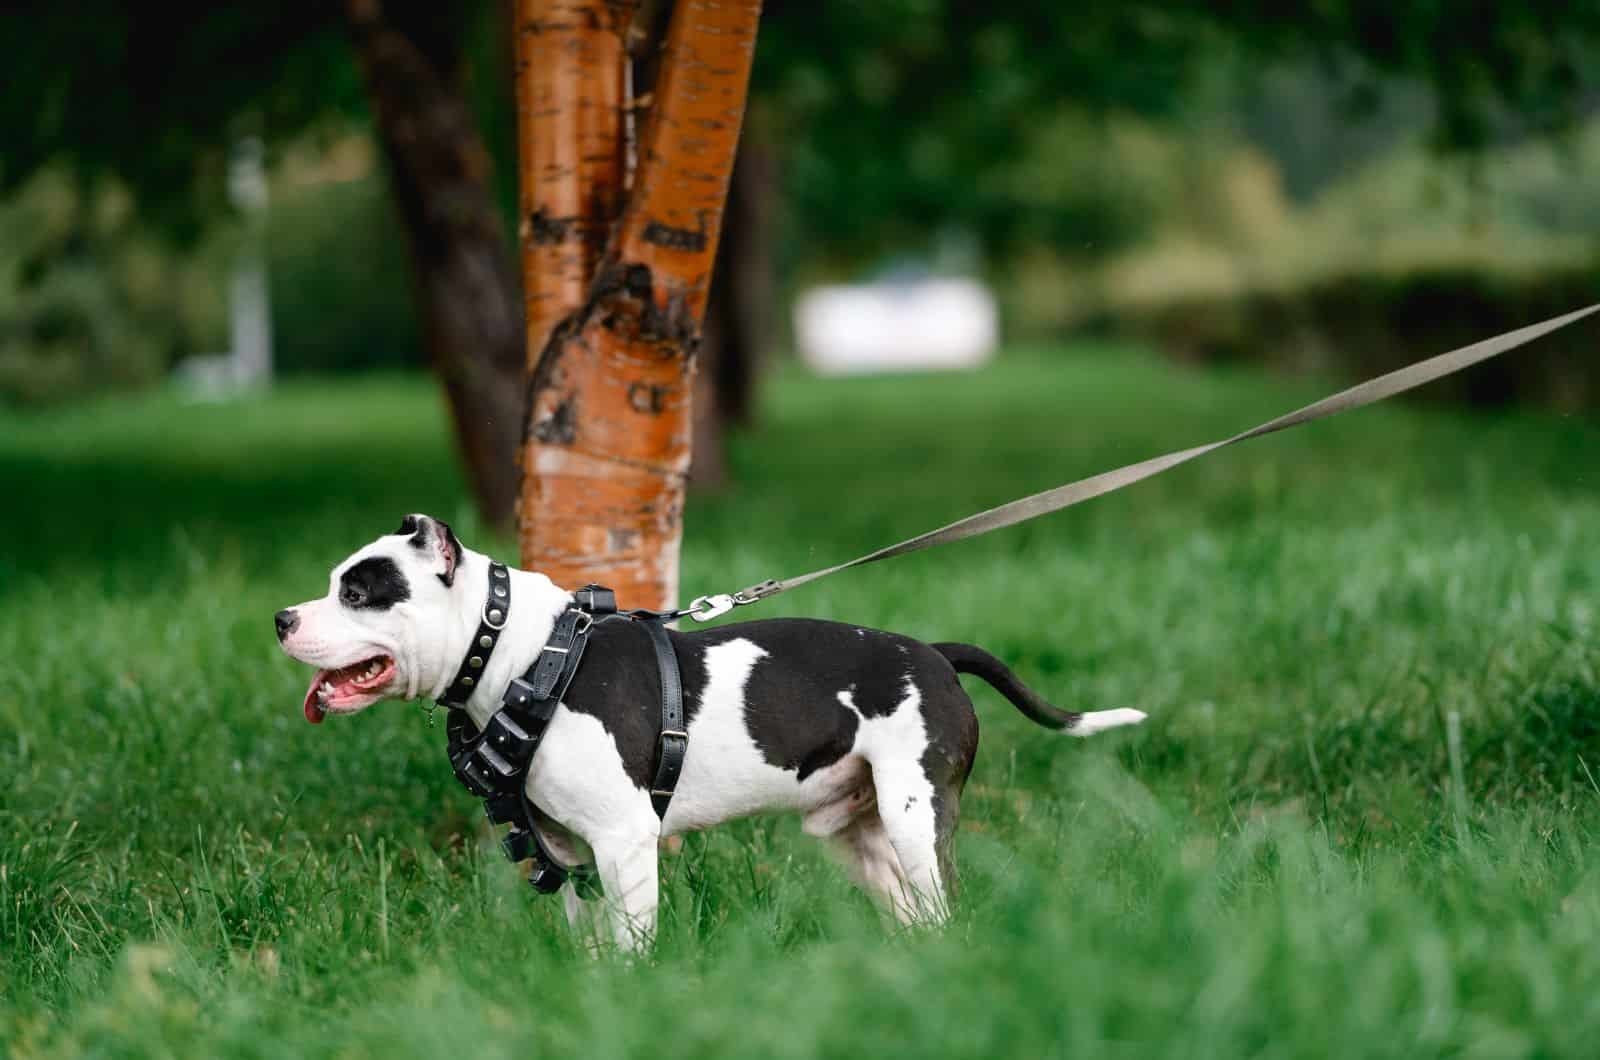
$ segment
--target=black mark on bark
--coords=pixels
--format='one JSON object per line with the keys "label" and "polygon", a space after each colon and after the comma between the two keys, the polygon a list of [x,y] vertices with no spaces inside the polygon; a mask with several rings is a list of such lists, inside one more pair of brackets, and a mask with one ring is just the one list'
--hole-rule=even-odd
{"label": "black mark on bark", "polygon": [[664,352],[674,355],[690,356],[698,348],[699,335],[683,292],[669,292],[665,306],[658,306],[653,274],[649,267],[639,263],[620,262],[602,267],[584,315],[599,313],[600,323],[607,329],[631,334],[642,340],[660,345]]}
{"label": "black mark on bark", "polygon": [[636,382],[629,385],[628,398],[630,406],[637,412],[649,414],[660,414],[664,408],[668,387],[660,384],[648,384]]}
{"label": "black mark on bark", "polygon": [[542,205],[528,217],[530,239],[536,245],[551,245],[561,243],[570,237],[578,228],[578,220],[577,216],[567,217],[554,217]]}
{"label": "black mark on bark", "polygon": [[677,228],[653,220],[646,225],[642,238],[645,242],[675,250],[694,252],[702,252],[707,248],[708,242],[704,213],[700,214],[697,229]]}
{"label": "black mark on bark", "polygon": [[557,445],[571,445],[575,440],[576,432],[575,399],[569,395],[549,415],[535,425],[533,433],[535,438],[542,443]]}

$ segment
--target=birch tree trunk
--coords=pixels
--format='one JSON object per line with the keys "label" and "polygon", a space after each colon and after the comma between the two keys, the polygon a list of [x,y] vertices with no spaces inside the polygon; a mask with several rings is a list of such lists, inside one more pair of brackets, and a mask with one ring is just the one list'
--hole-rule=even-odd
{"label": "birch tree trunk", "polygon": [[584,305],[594,272],[622,206],[627,169],[624,133],[628,67],[626,39],[637,3],[608,3],[603,0],[517,0],[515,17],[520,226],[525,297],[527,370],[531,375],[554,327]]}
{"label": "birch tree trunk", "polygon": [[[583,302],[548,331],[532,375],[526,424],[520,521],[522,565],[542,571],[564,587],[596,581],[613,586],[625,607],[668,607],[676,603],[684,489],[690,462],[694,369],[723,212],[743,114],[760,7],[759,0],[679,0],[674,7],[635,173],[620,217],[590,279]],[[520,96],[529,112],[523,166],[525,247],[535,236],[540,199],[556,182],[581,180],[577,170],[540,151],[539,122],[556,127],[568,119],[532,106],[540,97],[534,83],[543,27],[574,6],[616,12],[616,5],[578,5],[526,0],[520,29],[533,26]],[[554,288],[556,281],[529,276],[530,297]],[[524,263],[534,267],[546,260],[533,248]],[[537,340],[530,303],[529,351]],[[561,114],[572,114],[575,95],[568,93]],[[568,203],[582,198],[564,191]]]}

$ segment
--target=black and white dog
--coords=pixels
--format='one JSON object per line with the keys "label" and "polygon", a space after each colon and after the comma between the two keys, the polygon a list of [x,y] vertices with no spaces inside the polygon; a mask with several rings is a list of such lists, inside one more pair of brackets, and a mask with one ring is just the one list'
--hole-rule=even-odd
{"label": "black and white dog", "polygon": [[[799,812],[806,833],[830,839],[860,883],[904,921],[944,916],[959,798],[979,744],[977,718],[956,674],[969,673],[989,682],[1034,723],[1078,737],[1142,721],[1145,714],[1131,708],[1076,714],[1046,704],[991,654],[968,644],[925,644],[908,637],[827,621],[776,618],[670,635],[681,671],[689,750],[665,819],[657,819],[649,795],[660,723],[660,678],[649,636],[630,622],[598,623],[577,673],[535,754],[525,787],[550,852],[569,865],[595,864],[605,895],[603,916],[618,944],[631,948],[652,937],[658,900],[657,841],[667,836],[770,810]],[[334,568],[326,596],[277,613],[278,637],[287,655],[319,668],[304,699],[307,721],[354,713],[388,697],[437,699],[452,682],[485,610],[489,559],[460,545],[447,524],[412,515],[399,532],[379,538]],[[466,707],[480,729],[497,708],[506,687],[532,664],[573,595],[538,573],[513,570],[509,622]],[[576,923],[590,915],[567,884],[566,913]]]}

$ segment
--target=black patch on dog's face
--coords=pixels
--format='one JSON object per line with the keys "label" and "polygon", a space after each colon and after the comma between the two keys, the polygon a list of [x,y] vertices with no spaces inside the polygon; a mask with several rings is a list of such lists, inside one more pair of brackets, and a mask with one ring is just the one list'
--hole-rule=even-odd
{"label": "black patch on dog's face", "polygon": [[396,563],[388,557],[375,555],[353,565],[340,576],[339,600],[343,606],[356,610],[386,610],[411,597],[409,584]]}

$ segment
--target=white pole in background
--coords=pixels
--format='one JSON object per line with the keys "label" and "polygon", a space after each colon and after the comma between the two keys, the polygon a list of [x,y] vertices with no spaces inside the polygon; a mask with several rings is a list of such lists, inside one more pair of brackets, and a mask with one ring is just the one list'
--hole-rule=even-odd
{"label": "white pole in background", "polygon": [[270,303],[265,252],[265,238],[268,189],[263,160],[263,145],[260,137],[250,136],[237,141],[230,156],[228,185],[231,199],[243,221],[244,235],[234,267],[230,287],[231,376],[235,386],[247,387],[269,384],[272,376],[272,344]]}

